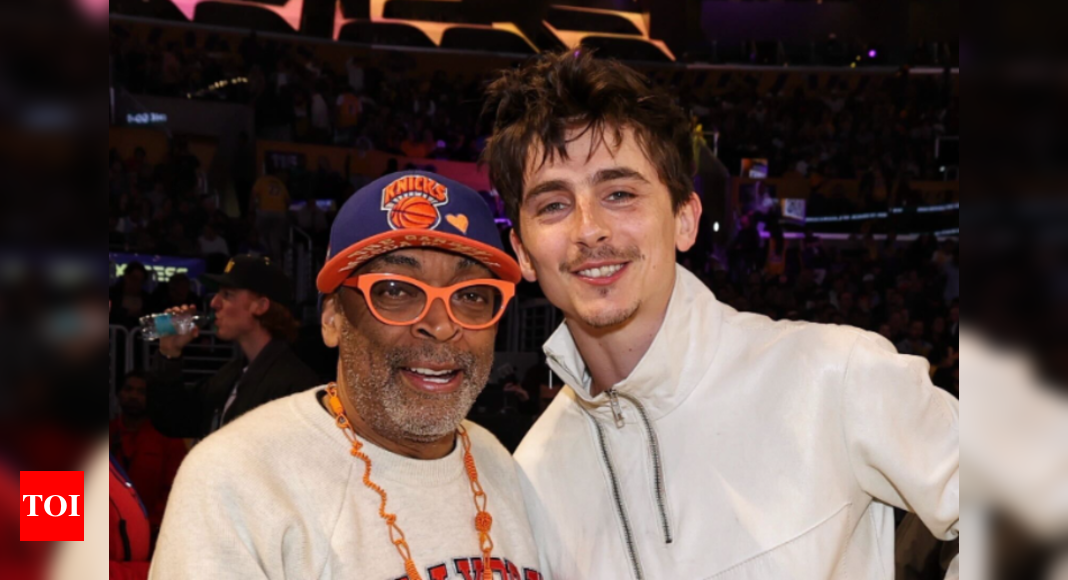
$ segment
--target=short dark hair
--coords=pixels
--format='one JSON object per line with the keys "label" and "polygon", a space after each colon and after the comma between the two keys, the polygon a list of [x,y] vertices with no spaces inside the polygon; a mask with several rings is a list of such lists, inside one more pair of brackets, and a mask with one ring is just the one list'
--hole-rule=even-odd
{"label": "short dark hair", "polygon": [[146,267],[141,263],[137,261],[133,261],[128,263],[124,271],[124,275],[134,272],[139,271],[147,276],[148,274]]}
{"label": "short dark hair", "polygon": [[591,132],[594,145],[607,144],[606,137],[611,136],[616,147],[621,143],[625,127],[633,130],[639,145],[670,192],[674,211],[678,210],[692,195],[696,163],[692,120],[663,92],[653,88],[642,74],[614,60],[595,59],[591,51],[553,53],[533,60],[518,69],[505,71],[488,88],[483,115],[492,118],[493,133],[479,161],[488,166],[490,180],[503,198],[508,215],[518,226],[529,152],[532,146],[538,145],[542,148],[541,166],[556,158],[567,159],[568,131],[577,128]]}
{"label": "short dark hair", "polygon": [[296,341],[299,335],[300,324],[295,318],[287,306],[271,301],[268,310],[263,314],[256,317],[260,324],[268,331],[272,338],[285,340],[291,343]]}

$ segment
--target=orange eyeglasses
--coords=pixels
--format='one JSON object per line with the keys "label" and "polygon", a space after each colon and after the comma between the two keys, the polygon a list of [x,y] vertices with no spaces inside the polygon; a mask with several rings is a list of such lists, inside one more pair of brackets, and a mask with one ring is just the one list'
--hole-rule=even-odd
{"label": "orange eyeglasses", "polygon": [[427,315],[434,301],[441,299],[450,319],[459,326],[469,330],[482,330],[492,326],[498,322],[515,293],[515,284],[498,279],[479,279],[467,281],[445,288],[435,287],[409,277],[391,274],[367,274],[345,280],[341,285],[360,290],[372,314],[384,324],[395,326],[406,326],[418,323]]}

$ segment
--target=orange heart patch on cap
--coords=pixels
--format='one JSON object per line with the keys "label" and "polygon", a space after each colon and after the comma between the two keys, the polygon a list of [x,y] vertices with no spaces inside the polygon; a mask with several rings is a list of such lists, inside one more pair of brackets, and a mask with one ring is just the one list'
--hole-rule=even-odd
{"label": "orange heart patch on cap", "polygon": [[469,224],[469,220],[465,214],[455,215],[451,214],[446,216],[447,222],[466,235]]}

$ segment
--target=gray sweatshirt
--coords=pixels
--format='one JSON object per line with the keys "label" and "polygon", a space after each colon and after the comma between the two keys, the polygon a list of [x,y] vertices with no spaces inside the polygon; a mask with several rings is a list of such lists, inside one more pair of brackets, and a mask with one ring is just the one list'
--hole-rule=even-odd
{"label": "gray sweatshirt", "polygon": [[[350,455],[351,445],[319,403],[316,389],[267,404],[230,424],[194,448],[180,470],[171,495],[150,577],[154,580],[292,579],[396,580],[405,577],[404,565],[379,514],[379,496],[363,485],[364,463]],[[363,447],[373,463],[372,479],[388,493],[387,510],[396,514],[424,580],[471,579],[483,568],[474,520],[476,511],[459,444],[454,452],[441,460],[423,461],[405,458],[368,444]],[[488,496],[488,510],[494,518],[492,538],[495,543],[492,566],[500,577],[539,580],[538,559],[512,458],[490,432],[465,422],[482,485]]]}

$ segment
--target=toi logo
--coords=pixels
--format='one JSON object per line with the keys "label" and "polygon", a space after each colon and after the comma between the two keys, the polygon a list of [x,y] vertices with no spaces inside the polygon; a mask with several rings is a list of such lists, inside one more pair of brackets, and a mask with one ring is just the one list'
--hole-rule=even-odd
{"label": "toi logo", "polygon": [[84,541],[84,472],[20,472],[20,497],[21,501],[20,522],[20,541]]}

